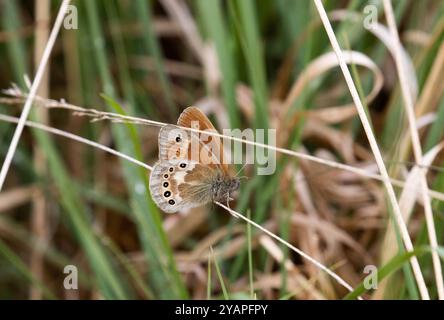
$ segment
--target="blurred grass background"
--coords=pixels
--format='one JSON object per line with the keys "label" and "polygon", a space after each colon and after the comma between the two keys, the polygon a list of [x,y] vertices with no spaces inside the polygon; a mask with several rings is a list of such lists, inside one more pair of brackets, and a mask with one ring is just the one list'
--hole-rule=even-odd
{"label": "blurred grass background", "polygon": [[[44,79],[39,95],[44,98],[63,99],[76,105],[172,123],[186,106],[196,105],[206,112],[219,128],[277,128],[278,146],[361,167],[371,166],[374,161],[356,113],[348,115],[350,108],[335,109],[337,121],[319,118],[317,111],[349,103],[351,98],[339,69],[334,68],[311,80],[295,98],[288,100],[290,89],[312,62],[332,49],[311,1],[275,0],[160,0],[78,0],[72,2],[78,12],[78,29],[62,29],[51,56],[48,77]],[[312,265],[214,206],[210,206],[175,215],[164,215],[151,200],[148,190],[148,171],[135,165],[86,146],[36,130],[25,130],[4,188],[0,194],[0,298],[111,299],[196,299],[200,298],[341,299],[347,292]],[[234,207],[241,213],[251,212],[251,218],[330,267],[355,287],[364,279],[364,266],[371,264],[385,268],[387,279],[374,291],[367,293],[367,298],[418,299],[418,293],[407,259],[395,236],[390,244],[394,249],[393,256],[385,257],[387,233],[394,232],[381,183],[362,179],[357,175],[278,155],[278,168],[273,176],[256,176],[254,168],[248,168]],[[358,21],[347,19],[334,23],[335,30],[342,47],[364,53],[383,71],[384,85],[367,107],[376,135],[392,177],[404,179],[411,167],[412,151],[402,143],[408,135],[394,62],[385,45],[362,26],[363,9],[370,4],[376,6],[380,24],[385,22],[381,1],[323,1],[327,11],[342,9],[358,14]],[[443,139],[444,127],[443,65],[444,2],[436,0],[416,1],[401,0],[393,2],[401,39],[413,62],[419,90],[417,116],[433,115],[432,121],[420,131],[425,153]],[[13,83],[26,90],[25,75],[33,76],[39,56],[60,4],[57,0],[0,0],[0,88],[7,89]],[[64,110],[47,110],[35,105],[31,118],[101,143],[150,164],[157,159],[157,128],[129,124],[115,124],[103,121],[93,122]],[[422,205],[415,205],[408,226],[417,247],[428,244]],[[430,188],[444,192],[443,158],[438,156],[428,174]],[[369,93],[375,79],[367,69],[353,65],[353,75],[363,96]],[[421,251],[420,262],[432,297],[437,298],[430,253]],[[79,271],[79,290],[64,290],[65,265],[76,265]],[[0,123],[0,158],[4,158],[14,130],[14,125]],[[444,206],[435,199],[433,205],[439,244],[444,240]],[[0,99],[0,113],[19,116],[21,107]],[[432,78],[433,70],[443,71],[440,77]]]}

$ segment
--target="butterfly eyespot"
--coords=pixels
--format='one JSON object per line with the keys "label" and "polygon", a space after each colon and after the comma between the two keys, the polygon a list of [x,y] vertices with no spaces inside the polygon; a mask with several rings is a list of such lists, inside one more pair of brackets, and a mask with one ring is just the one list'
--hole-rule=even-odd
{"label": "butterfly eyespot", "polygon": [[165,174],[164,177],[166,179],[170,176],[167,174]]}
{"label": "butterfly eyespot", "polygon": [[172,168],[171,166],[169,169],[170,172],[173,172],[174,170],[173,166]]}
{"label": "butterfly eyespot", "polygon": [[176,138],[176,142],[178,142],[178,143],[182,141],[180,140],[182,140],[180,136],[177,136]]}
{"label": "butterfly eyespot", "polygon": [[171,194],[171,192],[169,191],[165,191],[164,194],[165,197],[169,197]]}
{"label": "butterfly eyespot", "polygon": [[164,182],[163,185],[165,188],[169,186],[169,183],[168,182]]}
{"label": "butterfly eyespot", "polygon": [[170,200],[167,202],[171,205],[174,205],[175,203],[175,201],[174,200]]}
{"label": "butterfly eyespot", "polygon": [[181,168],[185,168],[186,166],[186,164],[185,163],[181,163],[180,166]]}

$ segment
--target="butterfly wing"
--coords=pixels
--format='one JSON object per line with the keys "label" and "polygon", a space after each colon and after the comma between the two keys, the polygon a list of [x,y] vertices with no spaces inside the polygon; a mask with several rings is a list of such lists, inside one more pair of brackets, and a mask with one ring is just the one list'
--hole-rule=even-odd
{"label": "butterfly wing", "polygon": [[219,155],[220,146],[216,141],[212,144],[211,139],[214,137],[207,135],[209,134],[191,132],[180,127],[172,125],[167,125],[162,127],[159,133],[159,160],[171,160],[186,159],[208,165],[214,167],[222,168]]}
{"label": "butterfly wing", "polygon": [[178,127],[174,125],[166,125],[160,129],[158,140],[159,148],[159,160],[168,160],[187,159],[189,151],[190,145],[190,133],[185,130]]}
{"label": "butterfly wing", "polygon": [[[223,139],[217,136],[191,132],[189,136],[189,142],[198,140],[196,144],[199,146],[199,157],[198,162],[205,163],[211,166],[216,166],[218,167],[228,174],[230,169],[226,161],[227,157],[224,153],[224,148]],[[206,115],[196,107],[187,107],[181,114],[176,125],[183,127],[190,128],[217,133],[217,131]],[[192,150],[190,147],[188,158],[190,159],[197,160],[191,154]],[[202,152],[202,149],[207,149],[207,152]]]}
{"label": "butterfly wing", "polygon": [[206,130],[217,131],[211,122],[205,114],[199,109],[195,107],[191,106],[192,107],[187,107],[181,114],[177,122],[177,125],[183,127],[192,128],[193,121],[197,121],[199,125],[199,130]]}
{"label": "butterfly wing", "polygon": [[217,132],[208,118],[198,109],[194,107],[189,107],[183,111],[178,121],[178,126],[170,125],[162,127],[159,133],[159,160],[154,166],[150,178],[150,191],[154,201],[164,212],[171,213],[203,205],[213,200],[215,181],[220,181],[221,176],[227,175],[229,171],[228,165],[224,163],[223,144],[220,137],[191,132],[180,127]]}
{"label": "butterfly wing", "polygon": [[156,204],[165,212],[172,213],[206,204],[212,200],[212,182],[213,178],[216,173],[214,169],[186,159],[176,161],[161,160],[154,165],[150,178],[150,191]]}

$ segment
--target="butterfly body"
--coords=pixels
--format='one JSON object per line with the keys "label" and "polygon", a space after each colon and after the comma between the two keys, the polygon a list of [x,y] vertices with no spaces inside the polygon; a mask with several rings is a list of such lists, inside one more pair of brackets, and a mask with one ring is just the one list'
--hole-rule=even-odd
{"label": "butterfly body", "polygon": [[224,175],[215,177],[217,178],[213,180],[211,188],[213,201],[223,202],[230,198],[230,195],[234,193],[240,187],[240,182],[239,178],[235,177],[233,178],[229,176]]}
{"label": "butterfly body", "polygon": [[[239,178],[232,176],[229,166],[223,163],[223,147],[219,138],[211,137],[214,149],[210,149],[208,141],[203,141],[200,137],[192,135],[189,131],[182,129],[186,127],[217,132],[206,116],[198,108],[190,107],[183,112],[178,121],[178,126],[168,125],[162,128],[159,133],[159,160],[154,166],[150,178],[150,192],[155,203],[165,212],[172,213],[196,207],[215,201],[228,202],[231,196],[239,187],[240,183]],[[193,141],[197,147],[193,155]]]}

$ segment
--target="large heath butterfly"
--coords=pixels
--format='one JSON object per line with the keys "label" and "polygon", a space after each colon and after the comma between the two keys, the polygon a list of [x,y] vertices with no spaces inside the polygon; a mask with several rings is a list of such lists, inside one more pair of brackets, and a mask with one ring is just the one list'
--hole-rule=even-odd
{"label": "large heath butterfly", "polygon": [[173,125],[167,125],[161,128],[158,139],[159,151],[159,161],[155,164],[151,173],[149,186],[152,197],[159,208],[165,212],[171,213],[203,205],[212,201],[229,202],[231,194],[239,188],[240,180],[232,174],[232,167],[225,163],[223,143],[221,138],[213,135],[181,129],[180,127],[190,128],[208,132],[217,132],[209,119],[197,107],[189,107],[183,111],[178,120],[177,126]]}

